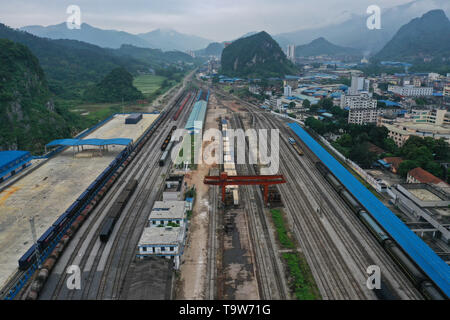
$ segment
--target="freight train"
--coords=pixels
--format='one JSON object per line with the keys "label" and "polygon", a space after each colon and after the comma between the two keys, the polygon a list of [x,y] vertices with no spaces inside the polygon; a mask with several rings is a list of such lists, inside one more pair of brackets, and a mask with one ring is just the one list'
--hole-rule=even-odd
{"label": "freight train", "polygon": [[128,182],[112,206],[106,218],[100,233],[99,236],[101,242],[107,242],[112,232],[115,225],[128,201],[135,190],[137,186],[138,181],[134,179]]}
{"label": "freight train", "polygon": [[[103,186],[107,179],[114,170],[116,170],[121,161],[129,155],[129,149],[125,148],[119,155],[97,178],[77,199],[44,233],[37,241],[38,250],[42,253],[47,247],[66,226],[69,221],[81,210],[86,203],[98,190],[102,186]],[[31,266],[36,260],[35,254],[36,248],[34,244],[18,261],[19,270],[25,270]]]}
{"label": "freight train", "polygon": [[320,172],[368,229],[374,235],[377,240],[406,274],[418,289],[426,298],[436,300],[446,300],[445,296],[438,288],[413,261],[371,216],[365,209],[333,174],[329,170],[321,161],[316,162],[316,166]]}
{"label": "freight train", "polygon": [[171,151],[175,143],[174,141],[170,141],[167,146],[166,150],[163,153],[159,161],[159,166],[163,167],[168,159],[170,158]]}
{"label": "freight train", "polygon": [[181,113],[186,104],[190,98],[192,94],[193,93],[189,93],[185,99],[181,104],[179,108],[173,117],[173,120],[176,121]]}
{"label": "freight train", "polygon": [[[68,230],[65,236],[59,240],[63,242],[68,233],[73,233],[82,221],[82,218],[78,217],[74,220],[81,209],[84,210],[78,215],[86,217],[93,208],[100,200],[114,181],[121,173],[129,163],[133,160],[137,153],[159,126],[162,121],[167,117],[168,113],[163,111],[160,116],[135,144],[124,149],[116,158],[79,197],[53,224],[50,228],[46,230],[42,236],[38,239],[37,244],[40,253],[42,254],[49,246],[64,230]],[[23,271],[28,269],[36,262],[36,247],[34,243],[18,261],[19,269]]]}
{"label": "freight train", "polygon": [[304,154],[303,152],[296,143],[296,142],[293,138],[289,137],[291,138],[288,138],[289,143],[290,143],[296,152],[301,156],[305,155]]}
{"label": "freight train", "polygon": [[173,132],[177,129],[177,126],[173,126],[168,134],[161,147],[161,151],[165,151],[168,145],[171,140]]}

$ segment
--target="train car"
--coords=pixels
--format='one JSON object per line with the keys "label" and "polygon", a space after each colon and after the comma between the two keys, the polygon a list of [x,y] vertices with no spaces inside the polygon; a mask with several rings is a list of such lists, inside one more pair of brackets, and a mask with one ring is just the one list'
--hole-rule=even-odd
{"label": "train car", "polygon": [[35,244],[33,244],[27,251],[19,260],[18,262],[19,266],[19,270],[23,270],[21,271],[28,269],[34,262],[36,260],[35,255]]}
{"label": "train car", "polygon": [[[426,298],[436,300],[445,300],[445,297],[436,286],[415,263],[382,228],[362,207],[359,203],[347,190],[343,188],[338,192],[343,199],[369,230],[376,238],[392,258],[400,267],[413,283]],[[317,161],[316,166],[319,170],[321,174],[325,176],[327,181],[334,185],[338,181],[331,183],[329,177],[332,176],[329,170],[321,163]],[[384,292],[382,296],[386,296],[389,292]]]}
{"label": "train car", "polygon": [[294,139],[291,137],[289,137],[288,140],[291,145],[295,144],[296,143]]}
{"label": "train car", "polygon": [[108,241],[114,227],[115,223],[116,222],[114,218],[108,217],[102,227],[99,237],[100,237],[100,241],[105,242],[107,242]]}
{"label": "train car", "polygon": [[44,233],[37,241],[40,250],[41,250],[45,249],[54,238],[56,236],[56,232],[54,227],[52,225],[51,227],[47,229]]}
{"label": "train car", "polygon": [[172,140],[168,145],[166,150],[162,155],[159,161],[159,166],[164,166],[166,162],[170,157],[171,150],[173,147],[174,143]]}

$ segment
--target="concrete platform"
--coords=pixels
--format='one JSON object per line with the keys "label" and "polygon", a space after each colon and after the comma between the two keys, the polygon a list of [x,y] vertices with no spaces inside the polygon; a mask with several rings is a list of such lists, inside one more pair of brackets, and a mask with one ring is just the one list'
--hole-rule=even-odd
{"label": "concrete platform", "polygon": [[[35,215],[35,221],[37,236],[40,237],[54,222],[81,194],[124,148],[123,146],[108,146],[108,150],[104,151],[100,154],[98,147],[90,146],[85,146],[83,152],[74,155],[71,147],[45,162],[40,167],[19,179],[0,193],[0,286],[4,285],[7,280],[17,269],[19,258],[28,250],[32,243],[32,239],[29,221],[29,217]],[[137,124],[125,124],[126,115],[118,115],[83,139],[100,138],[129,138],[136,141],[143,133],[157,118],[158,114],[144,114],[142,120]]]}

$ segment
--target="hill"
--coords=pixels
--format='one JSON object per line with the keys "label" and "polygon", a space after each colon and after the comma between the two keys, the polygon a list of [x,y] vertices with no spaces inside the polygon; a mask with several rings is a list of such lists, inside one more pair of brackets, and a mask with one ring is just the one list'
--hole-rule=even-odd
{"label": "hill", "polygon": [[351,48],[346,47],[338,46],[328,41],[325,38],[321,37],[314,40],[308,44],[304,45],[296,46],[295,50],[295,54],[297,57],[308,56],[326,55],[333,56],[361,56],[361,54],[358,50]]}
{"label": "hill", "polygon": [[198,56],[207,56],[205,57],[211,56],[215,56],[220,57],[224,48],[224,44],[223,43],[219,43],[215,42],[214,43],[210,43],[206,48],[199,50],[195,51],[195,54]]}
{"label": "hill", "polygon": [[429,57],[437,58],[446,57],[450,57],[450,22],[443,10],[432,10],[423,15],[422,17],[414,19],[400,28],[393,38],[389,41],[383,49],[374,56],[374,61],[381,60],[389,60],[412,61],[418,58]]}
{"label": "hill", "polygon": [[131,58],[140,62],[147,64],[153,68],[161,67],[166,66],[173,64],[186,63],[193,63],[196,61],[191,56],[183,52],[177,51],[169,51],[163,52],[162,50],[158,49],[141,48],[130,45],[122,45],[119,49],[115,49],[110,51],[112,53],[117,56],[122,57],[126,57]]}
{"label": "hill", "polygon": [[64,137],[70,137],[73,132],[77,130],[78,117],[58,107],[51,98],[45,75],[37,59],[28,48],[23,45],[4,39],[0,39],[0,150],[18,149],[42,152],[45,144],[54,139]]}
{"label": "hill", "polygon": [[68,29],[65,22],[60,24],[45,27],[43,26],[27,26],[20,28],[22,30],[37,36],[52,39],[65,39],[76,40],[107,48],[120,48],[123,44],[127,44],[142,47],[146,47],[150,48],[155,46],[154,45],[143,39],[135,35],[126,32],[113,30],[105,30],[97,28],[85,23],[81,25],[80,29]]}
{"label": "hill", "polygon": [[133,76],[123,68],[116,68],[109,73],[100,83],[87,89],[85,93],[85,100],[92,102],[110,102],[129,101],[133,101],[144,98],[144,96],[133,84]]}
{"label": "hill", "polygon": [[352,14],[335,24],[323,27],[304,29],[280,34],[273,37],[283,45],[290,43],[298,45],[307,43],[319,37],[324,37],[328,39],[332,39],[333,43],[341,46],[352,47],[360,50],[366,55],[372,55],[381,50],[395,34],[401,26],[407,23],[413,19],[422,15],[426,12],[432,9],[443,9],[448,16],[450,13],[450,1],[446,0],[417,0],[389,8],[382,7],[381,25],[381,29],[370,30],[366,27],[366,23],[368,15],[364,14],[358,15]]}
{"label": "hill", "polygon": [[197,36],[180,33],[174,30],[168,29],[158,29],[150,32],[138,34],[137,36],[146,41],[152,44],[154,48],[157,48],[165,51],[170,50],[178,50],[182,51],[191,50],[197,50],[206,47],[211,41]]}
{"label": "hill", "polygon": [[292,74],[296,72],[296,68],[286,57],[284,53],[279,46],[271,37],[268,33],[263,31],[254,35],[236,40],[223,50],[221,60],[222,68],[222,72],[228,76],[247,77],[274,77],[283,76],[287,74]]}
{"label": "hill", "polygon": [[40,38],[23,31],[14,30],[0,23],[0,38],[3,38],[26,45],[39,60],[40,64],[44,71],[51,91],[56,94],[66,98],[76,98],[88,86],[103,79],[112,69],[119,67],[125,67],[129,72],[134,72],[147,69],[149,65],[129,57],[124,57],[118,56],[110,50],[86,43],[74,40],[55,40]]}

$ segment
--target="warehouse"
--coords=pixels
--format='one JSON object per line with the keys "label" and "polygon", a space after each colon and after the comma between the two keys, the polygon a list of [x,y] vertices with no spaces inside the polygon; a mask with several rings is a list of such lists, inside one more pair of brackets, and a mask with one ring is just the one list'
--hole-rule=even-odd
{"label": "warehouse", "polygon": [[0,183],[4,181],[30,165],[31,158],[30,152],[26,151],[0,151]]}
{"label": "warehouse", "polygon": [[187,205],[185,201],[156,201],[150,214],[148,219],[149,221],[149,227],[157,227],[166,226],[170,225],[180,227],[184,226],[186,221],[186,213]]}
{"label": "warehouse", "polygon": [[185,128],[189,133],[190,134],[196,134],[200,133],[203,129],[204,124],[205,120],[207,106],[207,102],[203,100],[199,100],[201,101],[198,101],[194,104],[193,109],[189,117],[186,125]]}
{"label": "warehouse", "polygon": [[141,259],[154,256],[162,256],[169,259],[174,258],[174,268],[178,270],[180,263],[180,256],[183,254],[185,241],[185,227],[167,227],[163,228],[153,227],[149,227],[144,229],[138,244],[138,248],[139,252],[137,256]]}

